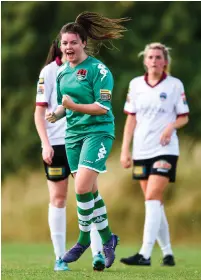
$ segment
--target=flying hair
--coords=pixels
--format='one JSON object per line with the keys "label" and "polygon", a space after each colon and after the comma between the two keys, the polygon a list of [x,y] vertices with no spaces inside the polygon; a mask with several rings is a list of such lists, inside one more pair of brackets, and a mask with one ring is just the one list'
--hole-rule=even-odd
{"label": "flying hair", "polygon": [[169,74],[170,72],[170,67],[171,61],[170,50],[172,49],[159,42],[154,42],[149,44],[148,43],[145,47],[145,49],[138,54],[138,57],[142,57],[140,56],[146,57],[147,54],[150,49],[158,49],[162,51],[165,59],[168,63],[167,62],[167,66],[165,66],[165,72]]}
{"label": "flying hair", "polygon": [[[63,26],[60,32],[60,38],[63,33],[77,33],[80,37],[82,41],[86,41],[87,45],[86,52],[89,54],[93,54],[94,52],[98,53],[101,46],[103,45],[107,48],[111,48],[111,49],[115,48],[112,42],[113,39],[120,39],[123,37],[123,33],[128,30],[121,24],[132,19],[126,18],[112,19],[105,17],[97,13],[85,11],[78,15],[74,23],[69,23]],[[107,46],[106,43],[109,43],[110,47]]]}

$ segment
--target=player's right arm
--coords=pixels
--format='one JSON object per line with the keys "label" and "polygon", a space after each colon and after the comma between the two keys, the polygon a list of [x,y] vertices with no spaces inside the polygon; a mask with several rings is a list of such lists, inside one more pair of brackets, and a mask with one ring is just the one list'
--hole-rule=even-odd
{"label": "player's right arm", "polygon": [[130,83],[129,87],[129,91],[128,93],[126,102],[124,107],[124,111],[127,115],[127,118],[125,123],[123,137],[121,150],[120,161],[123,168],[128,168],[132,166],[132,156],[130,151],[130,147],[133,137],[134,131],[136,124],[136,110],[134,100],[134,95],[132,92],[132,84]]}
{"label": "player's right arm", "polygon": [[121,151],[120,160],[121,163],[123,168],[128,168],[132,166],[132,157],[130,151],[130,147],[133,137],[134,130],[136,125],[136,116],[134,115],[129,114],[127,117],[126,122],[124,128],[123,138],[122,143]]}
{"label": "player's right arm", "polygon": [[36,128],[42,144],[43,149],[42,152],[42,157],[45,162],[50,165],[52,163],[52,159],[54,155],[54,151],[49,141],[46,129],[45,118],[45,113],[48,106],[49,98],[52,92],[52,86],[49,80],[48,81],[48,76],[45,70],[46,69],[43,69],[40,74],[39,79],[37,86],[36,105],[34,116],[35,124]]}

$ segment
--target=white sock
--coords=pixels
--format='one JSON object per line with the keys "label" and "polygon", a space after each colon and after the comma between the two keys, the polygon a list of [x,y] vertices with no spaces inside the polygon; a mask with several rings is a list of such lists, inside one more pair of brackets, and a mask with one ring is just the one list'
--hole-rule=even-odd
{"label": "white sock", "polygon": [[158,234],[157,241],[163,253],[163,256],[169,255],[173,255],[173,254],[170,241],[169,227],[168,223],[164,209],[164,207],[165,206],[161,205],[161,221],[160,228]]}
{"label": "white sock", "polygon": [[146,259],[150,258],[158,233],[160,227],[161,219],[161,202],[158,200],[148,200],[146,201],[145,202],[145,221],[144,225],[143,244],[139,253],[143,255],[145,259]]}
{"label": "white sock", "polygon": [[102,240],[97,229],[96,230],[96,226],[93,222],[92,225],[90,234],[91,242],[91,247],[92,255],[93,257],[99,253],[100,252],[102,253],[103,248],[102,244]]}
{"label": "white sock", "polygon": [[56,254],[56,259],[62,258],[63,257],[65,253],[66,239],[66,207],[62,208],[58,208],[53,206],[50,204],[49,205],[48,220],[49,224],[51,239],[53,244],[54,250],[55,256]]}

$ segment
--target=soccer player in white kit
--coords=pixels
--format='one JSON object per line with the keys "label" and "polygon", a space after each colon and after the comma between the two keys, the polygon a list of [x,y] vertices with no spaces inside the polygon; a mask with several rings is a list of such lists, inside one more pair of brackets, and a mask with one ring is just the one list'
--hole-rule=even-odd
{"label": "soccer player in white kit", "polygon": [[[123,167],[127,168],[131,167],[133,162],[133,178],[139,180],[145,199],[145,218],[143,239],[143,243],[139,253],[127,258],[122,258],[121,262],[128,265],[151,265],[151,254],[156,240],[157,240],[163,253],[163,260],[162,265],[171,266],[176,265],[171,247],[170,239],[169,228],[163,205],[163,194],[169,182],[175,182],[177,161],[179,154],[179,145],[176,130],[182,127],[188,123],[188,117],[189,109],[187,103],[183,85],[180,80],[167,74],[167,70],[170,63],[169,48],[160,43],[150,43],[140,55],[144,55],[144,64],[146,71],[144,76],[137,77],[130,81],[128,96],[124,108],[124,112],[128,115],[125,125],[120,160]],[[133,138],[133,151],[131,156],[129,148]]]}
{"label": "soccer player in white kit", "polygon": [[[50,200],[48,214],[48,219],[51,237],[56,258],[54,269],[56,271],[65,271],[69,270],[68,265],[62,259],[65,253],[66,239],[66,202],[68,187],[68,178],[70,174],[70,170],[65,149],[65,140],[66,118],[62,118],[55,123],[51,123],[45,120],[45,116],[46,110],[54,112],[58,106],[57,100],[56,81],[57,70],[65,61],[60,50],[59,41],[55,40],[52,44],[49,51],[45,65],[40,74],[37,86],[36,104],[35,113],[35,124],[42,143],[42,154],[49,192]],[[94,224],[92,224],[91,239],[91,247],[93,258],[93,266],[94,270],[103,270],[105,266],[102,254],[102,241]],[[101,261],[102,266],[100,268],[100,261]],[[100,255],[102,256],[102,259],[100,260]]]}

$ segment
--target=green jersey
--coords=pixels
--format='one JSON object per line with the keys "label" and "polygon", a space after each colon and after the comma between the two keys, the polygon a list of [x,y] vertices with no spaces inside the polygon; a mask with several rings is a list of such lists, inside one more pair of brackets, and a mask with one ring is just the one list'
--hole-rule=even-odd
{"label": "green jersey", "polygon": [[107,109],[107,113],[103,115],[93,115],[85,114],[67,109],[66,108],[67,128],[67,139],[69,138],[78,140],[89,134],[100,133],[104,133],[114,137],[114,117],[112,112],[111,97],[114,83],[112,74],[108,68],[98,60],[89,56],[81,63],[73,68],[70,67],[69,62],[60,67],[57,73],[57,101],[60,106],[62,103],[62,95],[69,95],[76,104],[90,104],[95,103],[104,108]]}

